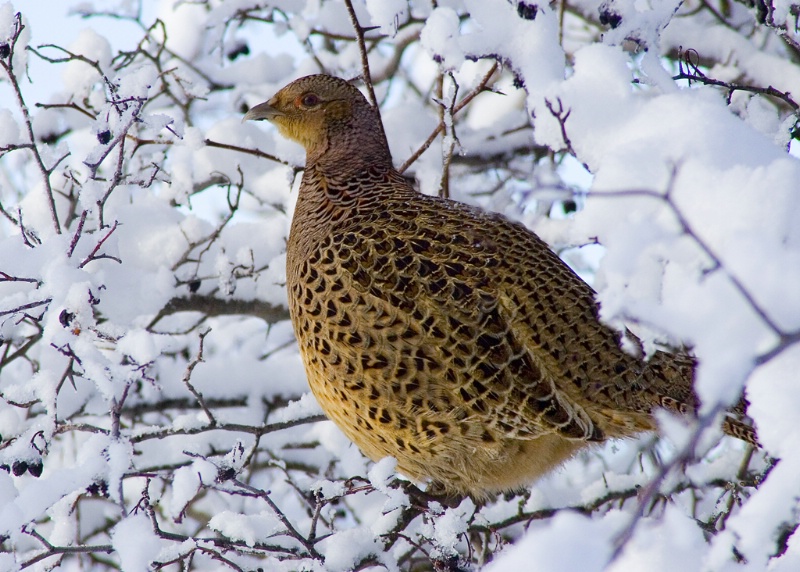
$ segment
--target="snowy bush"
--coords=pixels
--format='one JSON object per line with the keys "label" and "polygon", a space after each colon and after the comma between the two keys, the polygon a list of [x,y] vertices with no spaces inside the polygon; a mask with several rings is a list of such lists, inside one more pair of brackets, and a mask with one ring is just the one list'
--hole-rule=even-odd
{"label": "snowy bush", "polygon": [[[0,570],[480,570],[800,570],[800,423],[800,165],[791,152],[800,116],[800,5],[788,1],[568,0],[554,3],[514,0],[214,0],[145,2],[72,0],[74,43],[54,46],[25,18],[26,1],[0,8],[0,466]],[[660,416],[661,435],[608,444],[580,455],[528,490],[478,504],[469,498],[452,507],[432,501],[394,475],[391,460],[371,464],[325,419],[308,390],[286,310],[284,246],[303,163],[303,151],[264,124],[241,124],[242,113],[296,77],[322,71],[347,78],[363,75],[379,102],[396,165],[427,194],[439,193],[523,220],[595,286],[607,323],[636,330],[650,349],[661,343],[689,346],[699,360],[697,390],[704,405],[696,421]],[[757,451],[720,434],[718,414],[745,389],[764,448]],[[26,68],[35,60],[48,66],[47,98],[32,101]],[[103,32],[109,22],[126,26],[126,38]]]}

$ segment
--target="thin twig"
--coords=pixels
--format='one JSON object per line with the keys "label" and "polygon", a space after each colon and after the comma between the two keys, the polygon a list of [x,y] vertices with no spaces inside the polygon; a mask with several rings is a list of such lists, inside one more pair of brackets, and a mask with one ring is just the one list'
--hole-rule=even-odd
{"label": "thin twig", "polygon": [[46,550],[42,553],[20,564],[21,569],[27,568],[41,561],[56,555],[77,554],[102,553],[112,553],[115,549],[110,545],[96,545],[74,546],[56,546],[52,544],[35,530],[31,530],[23,529],[23,532],[35,538],[44,545]]}
{"label": "thin twig", "polygon": [[440,83],[439,81],[440,92],[439,96],[440,100],[440,121],[445,125],[444,132],[444,139],[447,143],[446,147],[443,147],[443,155],[442,174],[440,182],[439,195],[444,198],[449,198],[450,167],[456,145],[459,143],[455,128],[454,109],[459,87],[451,71],[448,75],[454,87],[452,93],[445,98],[444,76],[440,76]]}
{"label": "thin twig", "polygon": [[672,78],[675,80],[686,79],[690,84],[694,81],[706,85],[721,87],[726,89],[731,93],[734,91],[743,91],[773,97],[779,99],[789,106],[794,111],[800,110],[800,105],[792,97],[790,92],[783,92],[771,86],[763,87],[753,86],[721,81],[707,76],[700,70],[698,62],[699,56],[698,52],[694,49],[690,49],[678,54],[679,69],[679,73]]}
{"label": "thin twig", "polygon": [[115,221],[113,225],[104,236],[100,239],[91,252],[79,265],[79,268],[82,268],[92,261],[102,258],[106,258],[114,260],[119,263],[122,261],[118,258],[110,255],[98,255],[97,253],[103,245],[118,227],[118,221]]}
{"label": "thin twig", "polygon": [[698,417],[696,427],[688,440],[671,461],[661,466],[658,472],[643,489],[638,496],[637,508],[629,523],[615,538],[615,548],[609,562],[614,562],[621,554],[627,544],[631,539],[639,522],[644,516],[646,507],[651,506],[659,491],[661,485],[673,469],[689,461],[693,457],[699,441],[705,430],[713,424],[719,414],[724,412],[725,407],[721,404],[717,404],[704,414]]}
{"label": "thin twig", "polygon": [[351,0],[345,0],[345,4],[354,30],[361,57],[362,71],[362,75],[367,89],[370,102],[380,117],[380,112],[377,99],[375,95],[372,83],[368,59],[368,54],[365,43],[364,32],[377,28],[364,28],[360,25]]}
{"label": "thin twig", "polygon": [[199,348],[195,357],[187,366],[182,381],[197,400],[209,420],[208,428],[214,428],[217,424],[217,420],[207,405],[203,396],[194,386],[191,382],[191,376],[196,366],[203,361],[204,342],[205,338],[212,330],[208,329],[199,334]]}
{"label": "thin twig", "polygon": [[[207,146],[217,148],[230,150],[243,153],[270,160],[290,167],[296,171],[302,170],[299,166],[291,163],[274,155],[256,149],[252,149],[230,144],[223,143],[215,141],[209,139],[205,139],[204,142]],[[140,140],[140,144],[148,144],[153,143],[162,144],[163,142]]]}
{"label": "thin twig", "polygon": [[52,185],[50,179],[51,169],[46,167],[37,146],[33,130],[31,117],[23,96],[13,68],[14,51],[21,32],[25,27],[21,21],[21,13],[16,13],[14,19],[14,32],[11,38],[10,47],[10,54],[5,58],[0,59],[0,65],[5,71],[17,101],[18,106],[23,115],[24,122],[31,147],[32,154],[42,176],[54,229],[57,234],[61,234],[61,228],[58,217]]}
{"label": "thin twig", "polygon": [[22,311],[49,304],[52,300],[52,298],[45,298],[45,299],[18,306],[12,309],[0,311],[0,316],[18,313]]}
{"label": "thin twig", "polygon": [[237,479],[233,479],[233,483],[238,487],[259,498],[263,499],[269,506],[274,514],[281,522],[288,532],[291,537],[300,542],[312,557],[322,561],[322,557],[315,547],[313,543],[308,539],[298,532],[283,512],[275,503],[271,498],[269,491],[265,491],[252,486]]}
{"label": "thin twig", "polygon": [[[269,433],[285,430],[300,425],[328,421],[326,416],[319,414],[283,422],[278,422],[262,425],[255,425],[217,422],[214,426],[206,425],[201,427],[181,428],[170,428],[144,433],[138,433],[129,438],[133,444],[155,439],[163,439],[169,437],[181,435],[196,435],[211,431],[225,431],[251,434],[259,437]],[[59,426],[55,433],[62,433],[74,430],[87,430],[91,432],[100,432],[105,433],[106,431],[98,428],[84,425],[70,425]]]}
{"label": "thin twig", "polygon": [[[465,96],[463,100],[456,105],[453,110],[453,115],[458,113],[473,100],[476,96],[485,91],[490,80],[500,65],[495,61],[491,68],[484,76],[478,86]],[[427,150],[439,134],[443,132],[445,128],[444,121],[441,120],[437,126],[422,145],[398,168],[398,172],[403,173]]]}
{"label": "thin twig", "polygon": [[[734,287],[766,325],[777,335],[783,339],[789,336],[794,336],[798,334],[785,332],[770,316],[766,310],[757,302],[753,296],[736,275],[725,266],[720,258],[708,244],[695,232],[682,212],[675,203],[672,197],[671,188],[667,188],[666,193],[642,189],[612,191],[592,192],[585,195],[595,198],[608,198],[624,196],[639,196],[650,197],[664,202],[673,213],[684,234],[689,235],[712,262],[714,266],[711,270],[719,269],[724,271]],[[673,169],[671,185],[676,174]]]}
{"label": "thin twig", "polygon": [[70,243],[67,254],[68,257],[71,258],[73,254],[79,240],[81,236],[84,225],[88,214],[88,210],[83,210],[76,230]]}

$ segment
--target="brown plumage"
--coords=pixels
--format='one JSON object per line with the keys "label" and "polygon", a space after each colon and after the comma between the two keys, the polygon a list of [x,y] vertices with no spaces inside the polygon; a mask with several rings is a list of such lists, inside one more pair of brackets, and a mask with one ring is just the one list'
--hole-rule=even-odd
{"label": "brown plumage", "polygon": [[[657,406],[690,415],[698,406],[692,388],[694,362],[687,356],[658,353],[647,362],[620,349],[619,334],[600,322],[593,291],[531,231],[502,217],[454,201],[418,194],[394,168],[378,116],[357,88],[340,79],[318,74],[296,80],[246,114],[245,119],[268,119],[285,135],[306,147],[307,160],[287,247],[287,281],[291,315],[311,388],[325,412],[369,458],[396,457],[399,471],[416,480],[432,480],[443,492],[479,495],[522,487],[590,444],[655,429],[652,412]],[[728,418],[726,430],[754,443],[752,429]]]}

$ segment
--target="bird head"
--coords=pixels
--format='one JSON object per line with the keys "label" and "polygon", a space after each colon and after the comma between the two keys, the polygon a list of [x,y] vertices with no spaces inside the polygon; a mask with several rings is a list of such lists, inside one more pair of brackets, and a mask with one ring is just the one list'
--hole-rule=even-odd
{"label": "bird head", "polygon": [[303,77],[287,85],[275,94],[269,101],[255,106],[244,115],[243,120],[267,120],[274,124],[282,135],[297,142],[305,147],[309,156],[320,155],[339,138],[347,138],[348,134],[377,126],[382,136],[379,121],[372,108],[358,89],[346,81],[332,76],[319,74]]}

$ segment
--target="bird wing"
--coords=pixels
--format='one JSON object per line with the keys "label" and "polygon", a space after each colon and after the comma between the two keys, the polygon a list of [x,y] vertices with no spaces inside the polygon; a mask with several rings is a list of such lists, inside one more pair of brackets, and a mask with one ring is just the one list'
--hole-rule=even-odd
{"label": "bird wing", "polygon": [[[560,352],[567,359],[580,360],[580,355],[567,356],[564,321],[575,321],[593,308],[568,309],[564,306],[594,305],[590,289],[533,234],[512,222],[458,204],[416,196],[412,205],[384,205],[384,209],[359,209],[346,226],[333,232],[326,243],[335,250],[340,282],[354,293],[351,310],[339,308],[350,330],[358,332],[357,344],[370,346],[362,375],[382,377],[382,391],[393,392],[393,402],[405,402],[408,416],[451,414],[464,426],[486,427],[499,436],[527,439],[554,432],[570,439],[599,440],[605,436],[582,406],[579,385],[563,389],[564,369],[557,357]],[[570,297],[569,288],[580,290]],[[546,264],[534,264],[544,256]]]}

